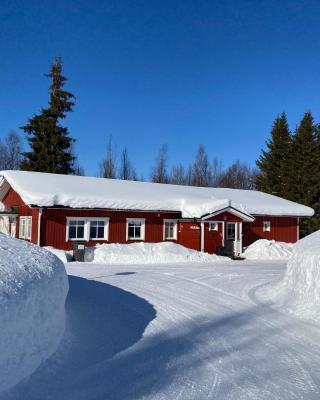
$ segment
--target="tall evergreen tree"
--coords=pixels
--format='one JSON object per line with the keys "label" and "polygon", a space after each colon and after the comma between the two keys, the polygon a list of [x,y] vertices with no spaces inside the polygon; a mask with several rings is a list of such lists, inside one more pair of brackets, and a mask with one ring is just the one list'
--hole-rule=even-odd
{"label": "tall evergreen tree", "polygon": [[290,166],[292,163],[292,139],[285,112],[283,113],[275,119],[271,132],[271,139],[266,142],[267,150],[262,150],[262,154],[256,163],[259,169],[259,171],[255,179],[255,187],[259,190],[289,199],[290,187]]}
{"label": "tall evergreen tree", "polygon": [[75,158],[72,152],[72,145],[75,141],[69,135],[68,129],[60,124],[60,121],[66,118],[67,113],[73,110],[75,96],[64,89],[66,79],[62,74],[62,63],[61,58],[57,57],[55,61],[46,77],[51,80],[51,84],[49,88],[50,97],[48,107],[41,110],[40,114],[36,115],[29,119],[28,124],[21,128],[27,135],[27,139],[30,147],[30,151],[24,153],[24,159],[20,168],[24,170],[65,174],[70,174],[74,173],[74,162]]}
{"label": "tall evergreen tree", "polygon": [[319,228],[319,215],[320,209],[319,205],[320,197],[320,152],[317,134],[317,127],[315,126],[313,117],[311,112],[306,112],[303,117],[293,137],[292,161],[289,199],[314,208],[316,212],[315,217],[302,219],[300,225],[300,230],[302,237]]}

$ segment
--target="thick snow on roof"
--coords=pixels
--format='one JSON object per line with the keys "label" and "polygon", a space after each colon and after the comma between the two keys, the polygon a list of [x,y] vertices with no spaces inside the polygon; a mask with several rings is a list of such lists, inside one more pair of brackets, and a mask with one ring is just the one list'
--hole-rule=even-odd
{"label": "thick snow on roof", "polygon": [[146,210],[181,211],[184,218],[200,217],[206,214],[212,213],[226,207],[231,206],[247,214],[260,215],[305,216],[312,216],[314,212],[311,208],[271,195],[261,192],[235,189],[219,188],[206,188],[127,181],[99,178],[64,175],[22,171],[1,171],[0,175],[5,178],[0,185],[0,192],[6,181],[22,198],[26,204],[40,206],[63,206],[75,208],[104,208],[124,210]]}

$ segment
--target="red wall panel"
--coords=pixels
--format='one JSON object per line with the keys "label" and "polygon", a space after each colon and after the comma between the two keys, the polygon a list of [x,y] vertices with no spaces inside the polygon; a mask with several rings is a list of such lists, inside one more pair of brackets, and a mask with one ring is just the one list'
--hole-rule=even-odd
{"label": "red wall panel", "polygon": [[208,253],[213,254],[217,253],[217,249],[222,246],[222,236],[223,224],[219,223],[218,226],[218,231],[209,230],[209,224],[205,222],[204,227],[204,251]]}
{"label": "red wall panel", "polygon": [[[255,241],[259,239],[264,239],[280,241],[291,243],[295,243],[298,239],[297,228],[298,221],[297,217],[283,217],[261,216],[256,216],[254,222],[250,223],[243,223],[243,246],[247,246],[251,244]],[[270,232],[263,232],[263,221],[271,221],[271,228]]]}
{"label": "red wall panel", "polygon": [[[42,241],[45,245],[67,250],[72,249],[73,245],[72,241],[66,241],[66,217],[100,217],[109,218],[109,243],[131,243],[134,241],[126,241],[126,218],[145,218],[145,242],[159,242],[163,241],[163,219],[173,219],[179,216],[172,213],[144,212],[94,210],[57,209],[46,209],[43,214],[42,221]],[[99,243],[107,243],[107,241],[89,241],[86,246],[93,246]]]}
{"label": "red wall panel", "polygon": [[200,244],[201,236],[201,231],[200,224],[193,222],[180,222],[178,226],[178,243],[188,248],[193,249],[200,251],[201,247],[201,242]]}
{"label": "red wall panel", "polygon": [[6,196],[2,201],[7,207],[13,207],[18,213],[17,223],[16,230],[16,237],[19,238],[19,216],[32,216],[32,233],[31,242],[36,244],[38,237],[38,217],[39,213],[37,208],[32,208],[26,205],[18,194],[11,188],[10,188]]}

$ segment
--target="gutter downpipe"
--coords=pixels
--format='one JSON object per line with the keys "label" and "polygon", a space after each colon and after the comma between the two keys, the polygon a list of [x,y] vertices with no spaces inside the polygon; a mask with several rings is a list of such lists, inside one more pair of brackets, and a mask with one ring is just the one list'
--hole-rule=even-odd
{"label": "gutter downpipe", "polygon": [[201,252],[204,252],[204,231],[205,233],[204,226],[204,222],[201,222]]}
{"label": "gutter downpipe", "polygon": [[39,208],[38,223],[38,232],[37,245],[40,246],[41,244],[41,221],[43,212],[43,208],[41,207]]}

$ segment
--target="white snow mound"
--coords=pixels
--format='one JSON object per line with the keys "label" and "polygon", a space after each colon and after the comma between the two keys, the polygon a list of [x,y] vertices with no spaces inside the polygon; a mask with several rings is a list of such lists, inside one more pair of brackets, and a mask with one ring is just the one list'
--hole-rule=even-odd
{"label": "white snow mound", "polygon": [[57,257],[64,263],[67,263],[68,261],[68,257],[67,252],[63,250],[57,249],[51,246],[46,246],[45,249],[52,253]]}
{"label": "white snow mound", "polygon": [[292,255],[294,244],[290,243],[281,242],[277,242],[273,240],[270,241],[265,239],[261,239],[248,246],[244,253],[244,257],[249,260],[274,260],[289,259]]}
{"label": "white snow mound", "polygon": [[181,245],[170,242],[163,242],[159,243],[144,243],[122,244],[105,244],[97,245],[95,248],[87,249],[86,257],[87,261],[93,261],[94,263],[107,264],[159,264],[195,262],[210,263],[221,261],[232,261],[228,258],[209,254],[189,249]]}
{"label": "white snow mound", "polygon": [[12,387],[25,377],[29,375],[46,359],[56,350],[63,335],[65,324],[65,301],[68,290],[68,282],[66,272],[63,263],[51,253],[34,245],[0,234],[0,392]]}
{"label": "white snow mound", "polygon": [[295,246],[292,257],[288,263],[285,277],[279,284],[269,289],[268,294],[271,298],[281,305],[282,308],[300,317],[313,320],[320,321],[320,230],[300,240]]}

